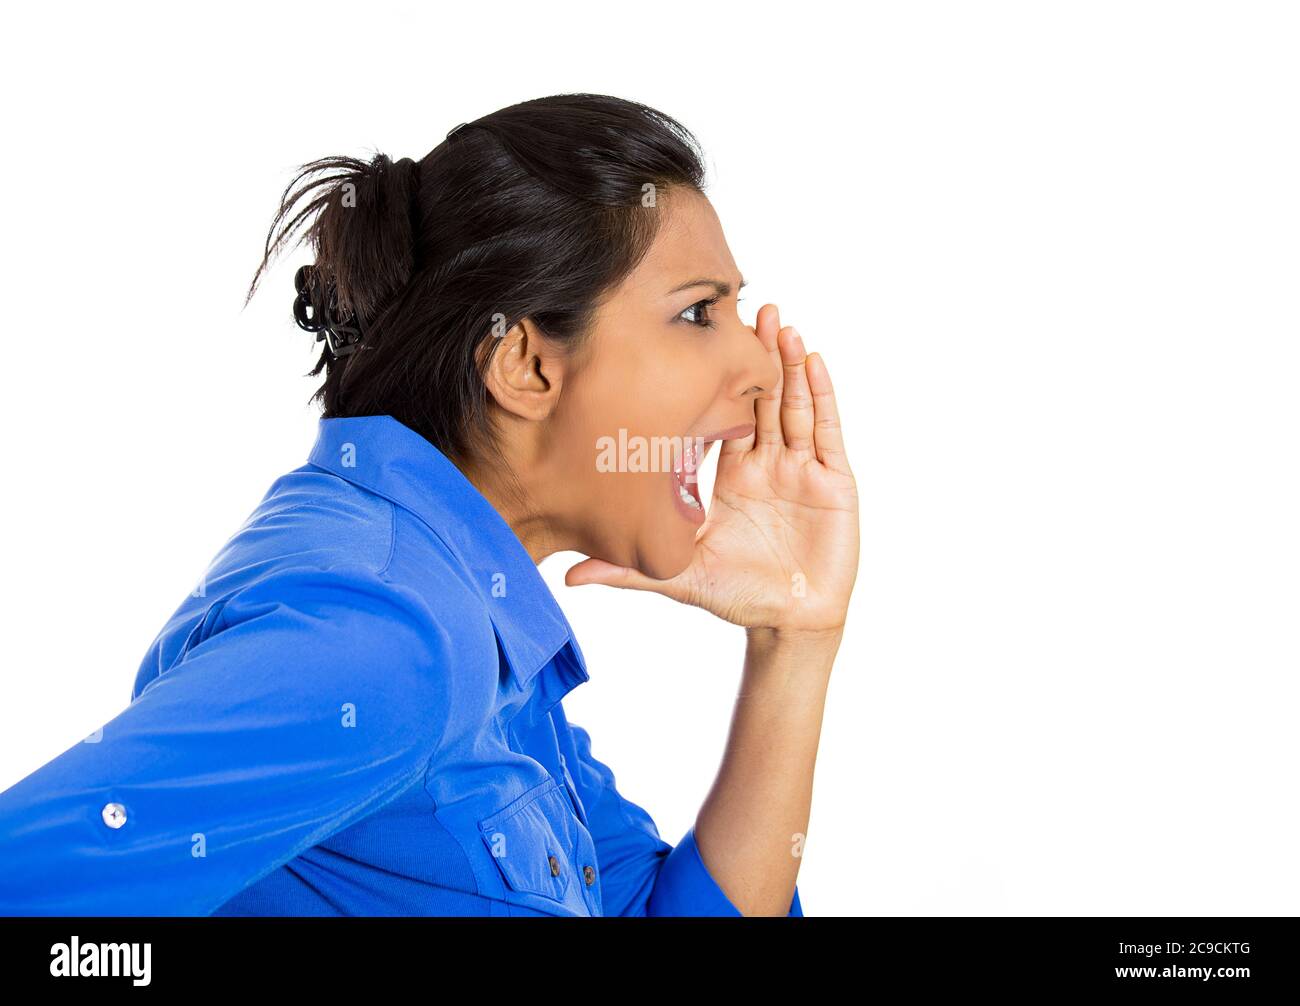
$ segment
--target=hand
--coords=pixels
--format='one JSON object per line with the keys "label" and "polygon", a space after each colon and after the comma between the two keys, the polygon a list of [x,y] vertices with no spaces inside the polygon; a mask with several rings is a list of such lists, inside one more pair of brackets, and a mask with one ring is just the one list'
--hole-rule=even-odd
{"label": "hand", "polygon": [[697,536],[692,563],[679,575],[662,581],[600,559],[587,559],[571,568],[565,577],[568,585],[592,583],[652,591],[707,610],[726,620],[752,629],[763,628],[794,634],[841,631],[858,566],[859,538],[856,484],[846,458],[830,376],[819,354],[808,355],[794,327],[780,328],[777,308],[769,303],[759,311],[755,334],[780,366],[781,378],[776,387],[755,402],[755,432],[749,437],[722,443],[711,505]]}

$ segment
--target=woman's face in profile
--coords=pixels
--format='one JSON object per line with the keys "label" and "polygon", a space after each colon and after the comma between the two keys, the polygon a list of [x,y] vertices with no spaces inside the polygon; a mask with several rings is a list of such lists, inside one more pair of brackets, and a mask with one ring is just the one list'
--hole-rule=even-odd
{"label": "woman's face in profile", "polygon": [[551,470],[551,498],[560,505],[550,514],[558,530],[581,551],[662,579],[674,576],[688,566],[704,511],[692,470],[704,460],[695,452],[702,440],[705,455],[717,450],[716,441],[746,436],[753,431],[755,397],[775,387],[779,368],[738,314],[737,301],[742,276],[730,252],[717,216],[707,197],[693,190],[674,190],[645,211],[665,214],[651,248],[636,270],[601,302],[590,338],[564,366],[563,390],[547,423],[539,463]]}

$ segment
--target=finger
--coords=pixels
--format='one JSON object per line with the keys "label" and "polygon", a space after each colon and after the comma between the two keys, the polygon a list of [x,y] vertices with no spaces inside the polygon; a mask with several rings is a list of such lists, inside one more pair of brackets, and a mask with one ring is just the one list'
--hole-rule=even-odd
{"label": "finger", "polygon": [[819,353],[813,353],[808,356],[806,367],[807,377],[813,403],[814,423],[814,443],[818,460],[831,469],[851,475],[842,437],[842,433],[835,396],[828,369]]}
{"label": "finger", "polygon": [[723,464],[723,459],[729,459],[734,456],[740,455],[752,449],[756,438],[756,425],[753,431],[743,437],[721,440],[719,447],[719,464]]}
{"label": "finger", "polygon": [[589,584],[599,584],[628,589],[652,591],[677,599],[677,579],[663,580],[654,579],[633,568],[621,566],[596,558],[589,558],[576,564],[566,572],[565,583],[570,586]]}
{"label": "finger", "polygon": [[780,406],[780,416],[785,444],[791,451],[810,452],[813,445],[814,415],[806,368],[807,354],[802,340],[795,327],[789,327],[781,331],[779,340],[783,370],[783,387]]}
{"label": "finger", "polygon": [[772,362],[771,372],[775,383],[755,400],[756,429],[754,436],[754,446],[770,446],[783,444],[780,413],[782,369],[778,338],[780,328],[778,308],[774,305],[764,305],[759,314],[756,326],[756,333],[762,345],[768,352]]}

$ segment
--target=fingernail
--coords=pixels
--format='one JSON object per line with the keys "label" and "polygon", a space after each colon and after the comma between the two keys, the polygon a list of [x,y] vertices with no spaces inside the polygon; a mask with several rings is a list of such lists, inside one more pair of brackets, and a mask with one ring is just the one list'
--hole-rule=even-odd
{"label": "fingernail", "polygon": [[805,353],[805,348],[801,337],[797,330],[792,327],[790,330],[794,348],[799,354],[804,355]]}

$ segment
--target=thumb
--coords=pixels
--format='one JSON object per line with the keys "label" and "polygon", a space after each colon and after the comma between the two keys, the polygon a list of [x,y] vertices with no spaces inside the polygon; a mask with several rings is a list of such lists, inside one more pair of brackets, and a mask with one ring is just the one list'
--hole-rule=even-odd
{"label": "thumb", "polygon": [[571,567],[567,572],[565,578],[566,585],[573,586],[593,583],[622,588],[651,591],[675,597],[672,587],[674,580],[661,580],[652,578],[631,567],[620,566],[598,558],[588,558]]}

